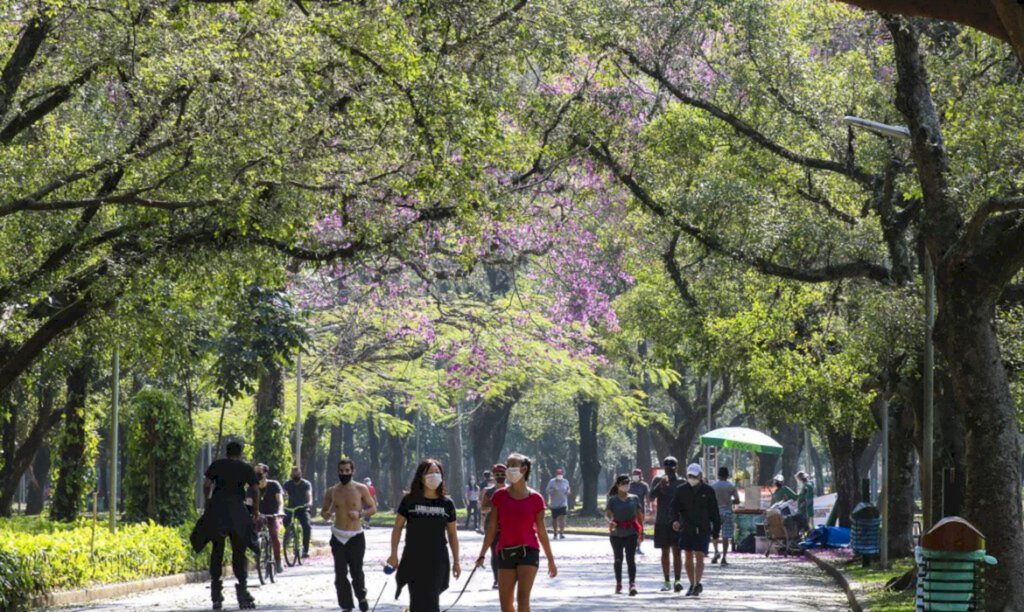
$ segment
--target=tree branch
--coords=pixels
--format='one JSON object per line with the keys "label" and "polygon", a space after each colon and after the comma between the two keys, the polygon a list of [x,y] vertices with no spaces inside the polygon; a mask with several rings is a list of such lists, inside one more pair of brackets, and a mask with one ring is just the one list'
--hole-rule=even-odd
{"label": "tree branch", "polygon": [[100,65],[94,63],[74,79],[58,87],[43,100],[29,109],[15,115],[0,132],[0,144],[8,144],[21,132],[30,127],[53,111],[70,98],[75,89],[91,79]]}
{"label": "tree branch", "polygon": [[0,74],[0,119],[6,116],[24,78],[32,64],[53,23],[43,15],[37,15],[31,18],[22,31],[19,41]]}

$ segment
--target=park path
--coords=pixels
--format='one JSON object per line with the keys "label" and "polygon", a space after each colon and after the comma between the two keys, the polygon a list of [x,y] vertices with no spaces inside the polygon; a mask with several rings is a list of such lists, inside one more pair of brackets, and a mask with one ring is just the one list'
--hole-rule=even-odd
{"label": "park path", "polygon": [[[727,611],[785,611],[789,612],[847,610],[846,598],[833,582],[810,562],[795,559],[736,554],[727,568],[709,564],[704,580],[704,593],[699,599],[657,592],[661,585],[660,563],[649,543],[645,544],[647,555],[638,557],[638,596],[614,595],[610,547],[604,538],[569,534],[566,538],[552,543],[560,574],[555,580],[539,575],[534,591],[533,606],[534,611],[615,611],[636,610],[638,606],[649,611],[704,610]],[[300,567],[290,568],[271,585],[251,589],[260,610],[338,610],[333,584],[333,563],[330,557],[317,557]],[[210,610],[208,584],[192,584],[68,609],[96,612],[123,612],[127,610]],[[380,569],[388,553],[390,529],[374,528],[368,532],[368,549],[365,563],[371,606],[384,585],[384,575]],[[488,612],[499,612],[496,591],[492,591],[490,573],[479,569],[456,610]],[[482,538],[478,534],[463,531],[459,533],[465,567],[478,553]],[[408,604],[407,590],[396,603],[392,581],[376,609],[382,612],[401,612]],[[468,572],[441,598],[442,609],[450,605],[465,582]],[[225,610],[236,610],[233,583],[225,582]],[[327,540],[327,529],[318,528],[313,538]]]}

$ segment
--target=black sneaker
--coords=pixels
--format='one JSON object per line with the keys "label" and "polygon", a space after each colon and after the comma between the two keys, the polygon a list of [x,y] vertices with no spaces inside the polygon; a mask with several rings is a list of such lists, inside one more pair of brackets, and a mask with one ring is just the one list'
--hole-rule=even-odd
{"label": "black sneaker", "polygon": [[638,592],[635,583],[631,583],[629,589],[629,595],[632,596],[636,596]]}
{"label": "black sneaker", "polygon": [[361,612],[368,612],[370,607],[368,601],[365,599],[361,599],[358,601],[358,605]]}
{"label": "black sneaker", "polygon": [[703,589],[702,584],[698,584],[694,587],[693,588],[693,596],[699,596],[702,592]]}
{"label": "black sneaker", "polygon": [[690,586],[686,592],[684,596],[689,597],[694,596],[694,587]]}
{"label": "black sneaker", "polygon": [[683,590],[683,586],[679,580],[676,580],[674,586],[674,590],[677,594]]}
{"label": "black sneaker", "polygon": [[719,555],[717,554],[715,554],[712,559],[711,562],[713,564],[717,564],[719,560]]}

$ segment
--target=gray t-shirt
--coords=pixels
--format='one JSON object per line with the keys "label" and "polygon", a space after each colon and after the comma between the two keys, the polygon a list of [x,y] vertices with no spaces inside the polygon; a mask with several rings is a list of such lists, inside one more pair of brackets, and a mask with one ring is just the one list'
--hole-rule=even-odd
{"label": "gray t-shirt", "polygon": [[716,480],[709,484],[714,489],[716,496],[719,508],[727,508],[731,511],[733,503],[738,503],[738,498],[735,485],[727,480]]}
{"label": "gray t-shirt", "polygon": [[564,508],[568,506],[568,495],[570,491],[570,486],[568,481],[564,479],[560,480],[552,478],[546,487],[546,491],[550,499],[549,508]]}
{"label": "gray t-shirt", "polygon": [[[627,522],[631,523],[635,521],[638,510],[642,509],[642,503],[637,496],[629,494],[624,501],[618,495],[608,496],[606,503],[606,512],[611,512],[613,520],[620,522]],[[617,525],[611,530],[611,535],[617,537],[627,537],[637,533],[635,529],[622,527]]]}

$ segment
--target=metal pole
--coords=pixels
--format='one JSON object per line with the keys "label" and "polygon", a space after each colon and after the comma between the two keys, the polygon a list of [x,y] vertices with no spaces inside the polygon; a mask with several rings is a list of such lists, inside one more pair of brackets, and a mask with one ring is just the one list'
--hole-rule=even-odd
{"label": "metal pole", "polygon": [[923,391],[924,404],[923,409],[923,453],[921,475],[923,522],[923,529],[927,532],[934,524],[933,491],[934,431],[934,352],[933,335],[935,320],[935,285],[934,272],[927,247],[925,247],[924,258],[925,294],[925,321]]}
{"label": "metal pole", "polygon": [[301,425],[302,427],[301,412],[302,396],[301,392],[302,386],[302,361],[301,352],[299,352],[296,364],[296,409],[295,436],[294,467],[295,466],[301,469]]}
{"label": "metal pole", "polygon": [[882,569],[887,568],[889,563],[888,554],[889,526],[889,497],[890,493],[889,482],[889,430],[890,426],[889,403],[885,402],[883,407],[882,428],[882,463],[881,510],[880,555],[880,564]]}
{"label": "metal pole", "polygon": [[[712,391],[713,383],[712,372],[708,372],[706,399],[706,424],[707,426],[706,433],[711,431],[713,427],[712,418]],[[711,466],[712,452],[710,447],[705,446],[705,461],[706,477],[710,482],[713,472],[717,471],[717,466]]]}
{"label": "metal pole", "polygon": [[119,349],[115,346],[113,357],[113,403],[110,430],[111,449],[108,490],[108,501],[109,527],[112,533],[116,533],[117,527],[118,457],[119,394],[120,377],[119,364]]}

